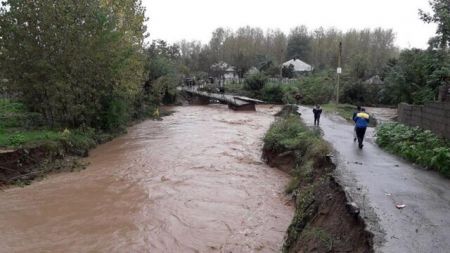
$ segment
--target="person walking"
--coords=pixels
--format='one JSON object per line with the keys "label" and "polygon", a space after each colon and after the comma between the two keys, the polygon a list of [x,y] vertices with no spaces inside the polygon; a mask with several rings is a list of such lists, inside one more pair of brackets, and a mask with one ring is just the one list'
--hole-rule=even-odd
{"label": "person walking", "polygon": [[[352,120],[355,121],[356,116],[360,111],[361,113],[361,107],[362,106],[358,105],[355,112],[353,113]],[[353,134],[354,138],[354,142],[356,142],[357,138],[356,131],[356,125],[355,125]]]}
{"label": "person walking", "polygon": [[366,113],[364,107],[363,109],[362,107],[361,112],[357,113],[354,119],[355,123],[355,130],[358,142],[358,146],[361,150],[363,146],[363,142],[366,130],[370,120],[370,117],[368,113]]}
{"label": "person walking", "polygon": [[320,106],[320,105],[317,104],[315,108],[313,109],[314,119],[314,123],[315,127],[317,125],[318,127],[320,120],[320,116],[322,112],[322,110]]}

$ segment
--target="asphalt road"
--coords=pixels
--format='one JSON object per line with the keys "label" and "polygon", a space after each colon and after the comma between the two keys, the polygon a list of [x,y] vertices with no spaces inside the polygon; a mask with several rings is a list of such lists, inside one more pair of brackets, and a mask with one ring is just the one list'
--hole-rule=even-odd
{"label": "asphalt road", "polygon": [[[345,188],[348,195],[361,209],[361,214],[368,224],[367,229],[374,234],[375,252],[391,252],[446,253],[450,252],[450,180],[446,179],[433,171],[428,171],[403,160],[380,149],[374,142],[374,128],[368,128],[363,150],[358,149],[357,144],[353,142],[353,125],[349,123],[339,116],[334,114],[322,114],[320,125],[325,140],[332,144],[336,152],[337,167],[336,172],[338,179]],[[299,111],[307,125],[313,125],[313,116],[312,109],[307,107],[300,107]],[[406,205],[400,209],[396,205]]]}

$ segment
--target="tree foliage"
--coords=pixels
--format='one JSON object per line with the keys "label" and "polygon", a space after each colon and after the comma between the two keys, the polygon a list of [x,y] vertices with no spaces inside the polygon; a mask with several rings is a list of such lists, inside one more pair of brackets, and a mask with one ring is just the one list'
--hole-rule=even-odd
{"label": "tree foliage", "polygon": [[95,0],[64,0],[58,1],[48,0],[34,1],[6,0],[1,10],[0,29],[1,66],[8,81],[8,87],[18,93],[28,109],[42,114],[50,125],[75,127],[86,126],[113,128],[132,113],[134,100],[139,92],[144,76],[144,59],[142,49],[146,29],[144,11],[139,0],[121,0],[117,1]]}
{"label": "tree foliage", "polygon": [[419,10],[420,17],[424,22],[429,23],[437,23],[437,27],[436,36],[430,40],[430,46],[434,47],[438,47],[444,49],[448,48],[450,45],[450,2],[447,0],[431,0],[429,2],[432,8],[433,14],[422,11],[424,10]]}
{"label": "tree foliage", "polygon": [[310,32],[304,25],[293,28],[288,36],[278,29],[263,31],[259,28],[247,26],[234,31],[218,27],[213,33],[209,44],[204,45],[197,41],[188,42],[184,41],[178,43],[181,50],[182,63],[187,66],[193,71],[200,71],[209,72],[212,65],[221,61],[235,67],[241,78],[252,67],[257,67],[261,69],[269,62],[278,69],[268,67],[264,71],[272,76],[280,76],[280,65],[288,59],[296,57],[312,65],[318,70],[323,70],[336,67],[339,41],[344,43],[342,61],[343,65],[353,70],[354,75],[363,78],[380,73],[386,62],[397,55],[397,50],[393,45],[395,37],[393,31],[379,28],[371,30],[367,29],[361,30],[351,30],[345,33],[335,29],[326,29],[320,28]]}

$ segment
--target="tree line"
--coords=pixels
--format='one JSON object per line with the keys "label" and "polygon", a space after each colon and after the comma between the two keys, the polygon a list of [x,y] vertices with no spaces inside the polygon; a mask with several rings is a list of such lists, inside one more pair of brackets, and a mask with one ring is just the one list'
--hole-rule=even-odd
{"label": "tree line", "polygon": [[[394,105],[401,102],[420,104],[434,100],[438,97],[439,86],[450,84],[450,54],[449,50],[450,36],[450,2],[446,0],[431,0],[430,5],[433,12],[429,13],[419,10],[419,18],[425,22],[437,24],[436,35],[429,40],[429,47],[425,49],[401,49],[395,46],[395,34],[393,30],[380,28],[359,30],[353,29],[344,32],[334,28],[321,28],[310,30],[304,26],[293,27],[288,35],[277,29],[270,29],[265,32],[261,28],[247,26],[234,30],[219,28],[213,31],[211,39],[206,45],[196,41],[184,41],[174,44],[180,51],[180,65],[192,75],[198,76],[223,74],[223,70],[218,72],[214,66],[228,66],[224,64],[216,64],[225,62],[234,67],[241,78],[254,66],[266,76],[277,77],[281,75],[290,76],[288,67],[280,72],[280,65],[285,61],[293,58],[297,58],[310,64],[315,68],[313,75],[319,76],[311,80],[325,80],[329,83],[334,84],[338,59],[338,45],[342,41],[342,81],[343,87],[340,94],[341,101],[349,103],[370,104],[390,104]],[[376,77],[376,83],[369,81],[371,77]]]}
{"label": "tree line", "polygon": [[278,29],[270,29],[264,32],[261,28],[246,26],[233,31],[229,29],[219,28],[213,31],[210,42],[206,44],[196,41],[189,42],[184,40],[175,44],[180,50],[181,62],[195,72],[210,72],[211,65],[218,62],[225,62],[235,67],[241,78],[252,67],[263,69],[270,75],[275,76],[280,74],[279,65],[289,59],[297,58],[310,64],[319,70],[337,67],[338,43],[343,41],[343,64],[350,66],[357,76],[365,77],[380,73],[385,63],[390,59],[398,55],[398,50],[394,45],[395,35],[392,30],[379,28],[358,30],[354,29],[344,32],[334,28],[320,28],[310,31],[306,26],[300,26],[293,28],[288,35]]}

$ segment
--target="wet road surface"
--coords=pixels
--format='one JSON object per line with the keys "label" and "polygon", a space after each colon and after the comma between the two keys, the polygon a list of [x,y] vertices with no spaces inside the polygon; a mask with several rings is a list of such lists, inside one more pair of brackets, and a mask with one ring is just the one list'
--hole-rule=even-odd
{"label": "wet road surface", "polygon": [[99,147],[91,152],[88,168],[80,172],[56,174],[24,188],[12,188],[0,193],[0,252],[279,252],[285,232],[292,218],[294,210],[284,195],[283,190],[289,178],[282,172],[267,166],[261,161],[262,136],[274,119],[272,115],[278,111],[278,107],[258,106],[258,112],[234,112],[221,105],[174,107],[176,113],[160,121],[146,121],[129,129],[129,133]]}
{"label": "wet road surface", "polygon": [[[363,150],[358,149],[357,144],[353,142],[353,126],[337,115],[331,114],[326,114],[321,117],[320,127],[323,131],[325,139],[332,144],[337,152],[338,167],[336,171],[346,190],[358,205],[362,208],[361,213],[368,222],[368,229],[375,234],[375,246],[376,252],[394,253],[405,252],[430,253],[450,253],[450,181],[444,178],[433,171],[426,171],[381,150],[374,142],[374,129],[368,128]],[[313,118],[312,109],[305,107],[300,107],[302,117],[306,123],[313,126]],[[403,204],[407,206],[402,209],[397,209],[396,204]]]}

